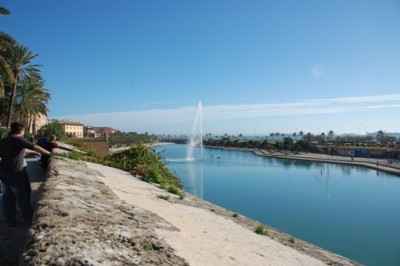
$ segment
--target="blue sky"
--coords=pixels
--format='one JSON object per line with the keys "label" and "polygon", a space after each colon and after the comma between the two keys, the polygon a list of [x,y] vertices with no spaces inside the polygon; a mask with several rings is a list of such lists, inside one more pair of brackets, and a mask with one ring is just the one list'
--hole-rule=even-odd
{"label": "blue sky", "polygon": [[202,104],[204,131],[216,134],[238,134],[265,135],[272,132],[291,133],[300,131],[318,134],[332,130],[337,133],[362,133],[378,131],[400,132],[400,1],[396,0],[274,1],[204,0],[200,1],[156,0],[141,1],[127,0],[110,1],[100,0],[40,0],[36,1],[0,0],[0,5],[10,10],[13,15],[0,18],[1,30],[11,35],[38,55],[35,63],[43,65],[41,71],[51,96],[49,117],[76,121],[95,126],[110,126],[123,131],[147,132],[158,134],[183,134],[190,133],[199,100]]}

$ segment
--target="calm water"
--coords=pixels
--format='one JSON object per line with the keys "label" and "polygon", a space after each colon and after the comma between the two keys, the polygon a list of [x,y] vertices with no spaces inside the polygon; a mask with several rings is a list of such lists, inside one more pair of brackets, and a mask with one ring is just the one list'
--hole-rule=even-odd
{"label": "calm water", "polygon": [[259,157],[250,152],[228,151],[213,149],[205,149],[203,160],[192,162],[183,160],[186,156],[186,145],[167,145],[155,148],[166,160],[167,167],[181,179],[187,192],[260,222],[273,227],[319,246],[367,265],[400,265],[400,177],[359,167],[276,159]]}

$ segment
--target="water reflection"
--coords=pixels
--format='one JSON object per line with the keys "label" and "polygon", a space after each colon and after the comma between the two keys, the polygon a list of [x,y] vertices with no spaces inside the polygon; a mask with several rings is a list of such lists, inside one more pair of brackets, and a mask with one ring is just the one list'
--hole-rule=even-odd
{"label": "water reflection", "polygon": [[[184,186],[184,190],[191,194],[203,199],[203,193],[204,167],[202,159],[197,161],[179,160],[166,160],[164,161],[168,166],[172,166],[170,164],[174,165],[172,172],[174,173],[174,175],[180,178],[182,183]],[[176,167],[177,165],[181,165],[181,167]]]}
{"label": "water reflection", "polygon": [[[203,161],[200,161],[196,163],[192,163],[188,164],[187,171],[187,175],[188,181],[186,184],[188,184],[191,188],[192,189],[188,192],[200,198],[203,198],[203,188],[204,168]],[[199,164],[195,166],[195,164]]]}
{"label": "water reflection", "polygon": [[316,172],[314,176],[316,181],[321,184],[326,184],[326,187],[328,199],[332,198],[331,197],[330,187],[329,184],[330,172],[330,168],[329,164],[324,164],[314,163],[317,165],[315,166]]}

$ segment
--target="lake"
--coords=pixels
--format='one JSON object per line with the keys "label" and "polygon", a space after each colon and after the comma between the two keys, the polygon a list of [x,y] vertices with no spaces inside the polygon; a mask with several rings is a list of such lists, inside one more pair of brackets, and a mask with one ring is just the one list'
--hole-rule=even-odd
{"label": "lake", "polygon": [[[153,148],[165,159],[166,166],[181,179],[186,192],[243,215],[326,249],[367,265],[400,265],[400,177],[366,168],[353,166],[271,158],[255,156],[252,152],[230,151],[215,149],[203,149],[203,160],[185,161],[187,145],[170,144]],[[200,155],[198,147],[195,151],[195,157]]]}

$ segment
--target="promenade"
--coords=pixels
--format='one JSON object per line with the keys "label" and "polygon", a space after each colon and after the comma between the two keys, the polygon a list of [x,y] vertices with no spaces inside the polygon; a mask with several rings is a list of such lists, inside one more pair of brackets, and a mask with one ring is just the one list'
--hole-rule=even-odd
{"label": "promenade", "polygon": [[398,175],[400,176],[400,161],[390,160],[385,159],[367,158],[358,157],[342,156],[338,156],[322,154],[312,153],[301,153],[277,152],[272,152],[265,150],[252,150],[256,155],[260,156],[277,158],[284,159],[302,160],[320,162],[342,164],[361,166]]}

